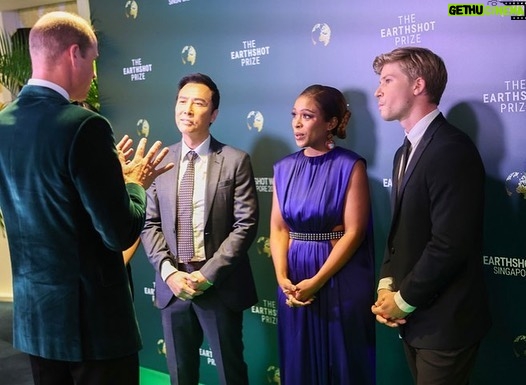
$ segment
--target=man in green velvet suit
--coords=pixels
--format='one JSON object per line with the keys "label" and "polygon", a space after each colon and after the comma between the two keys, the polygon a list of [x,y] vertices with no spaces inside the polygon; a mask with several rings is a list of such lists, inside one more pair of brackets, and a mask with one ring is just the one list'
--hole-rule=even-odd
{"label": "man in green velvet suit", "polygon": [[41,17],[30,32],[30,49],[33,72],[31,78],[16,100],[0,113],[0,206],[4,214],[9,243],[13,273],[14,299],[14,347],[29,354],[36,385],[89,384],[138,384],[138,353],[141,343],[122,252],[134,243],[143,227],[145,216],[145,191],[157,176],[173,166],[155,168],[165,156],[167,149],[158,152],[161,145],[158,141],[145,155],[146,139],[141,140],[133,159],[127,159],[132,152],[130,140],[122,140],[116,147],[110,122],[96,113],[69,102],[84,100],[94,75],[93,62],[98,54],[96,37],[88,23],[78,16],[63,12],[52,12]]}

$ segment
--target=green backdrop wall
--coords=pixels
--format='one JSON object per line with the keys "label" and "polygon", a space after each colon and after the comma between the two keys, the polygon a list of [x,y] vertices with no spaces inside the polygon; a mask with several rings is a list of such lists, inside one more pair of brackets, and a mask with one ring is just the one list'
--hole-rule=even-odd
{"label": "green backdrop wall", "polygon": [[[319,83],[335,86],[343,91],[353,113],[348,130],[348,138],[338,144],[354,149],[367,159],[372,194],[377,266],[381,260],[390,218],[389,198],[392,156],[402,141],[402,130],[396,122],[384,122],[378,115],[374,93],[378,80],[370,65],[376,55],[402,45],[424,45],[443,57],[448,67],[450,81],[439,109],[452,121],[468,132],[476,142],[483,157],[488,175],[485,254],[482,258],[491,294],[494,328],[484,341],[472,384],[476,385],[511,384],[521,383],[526,362],[526,301],[522,298],[526,288],[526,157],[524,149],[526,141],[526,19],[507,14],[472,17],[448,16],[448,2],[435,0],[367,1],[339,0],[134,0],[90,0],[91,18],[98,32],[100,55],[98,67],[102,111],[113,123],[117,139],[126,133],[136,139],[146,133],[151,141],[160,139],[168,145],[181,139],[174,123],[173,112],[177,81],[190,71],[208,73],[220,87],[222,99],[219,117],[212,127],[212,134],[220,140],[245,150],[252,156],[261,206],[261,219],[258,237],[250,251],[260,299],[259,303],[245,312],[245,345],[251,380],[254,385],[273,383],[277,366],[275,280],[268,245],[273,163],[285,155],[297,150],[291,133],[290,110],[296,97],[308,84]],[[133,261],[137,311],[144,342],[140,365],[166,373],[159,313],[152,305],[154,273],[140,247]],[[397,331],[378,326],[377,331],[378,385],[410,383]],[[213,357],[206,341],[202,348],[202,384],[217,384]],[[524,10],[524,2],[506,2],[511,6]],[[490,1],[487,10],[493,10],[492,5],[505,6],[502,2]]]}

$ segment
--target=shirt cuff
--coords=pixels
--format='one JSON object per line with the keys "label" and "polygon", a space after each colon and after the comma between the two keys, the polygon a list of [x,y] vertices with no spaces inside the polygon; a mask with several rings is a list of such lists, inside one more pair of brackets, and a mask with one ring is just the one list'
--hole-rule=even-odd
{"label": "shirt cuff", "polygon": [[397,291],[394,296],[394,300],[397,305],[403,312],[408,313],[412,313],[416,308],[416,307],[409,305],[402,297],[400,293],[400,291]]}
{"label": "shirt cuff", "polygon": [[377,291],[385,289],[391,291],[393,290],[392,285],[393,281],[392,277],[386,277],[381,279],[380,278],[378,286]]}
{"label": "shirt cuff", "polygon": [[162,261],[160,274],[163,281],[166,281],[168,278],[170,276],[178,271],[173,265],[171,260],[170,259],[166,259]]}

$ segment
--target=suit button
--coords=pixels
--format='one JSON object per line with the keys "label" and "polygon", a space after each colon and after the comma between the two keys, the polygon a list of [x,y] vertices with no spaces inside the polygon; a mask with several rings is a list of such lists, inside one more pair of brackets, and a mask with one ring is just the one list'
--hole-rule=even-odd
{"label": "suit button", "polygon": [[393,247],[391,247],[390,252],[391,254],[395,254],[395,248]]}

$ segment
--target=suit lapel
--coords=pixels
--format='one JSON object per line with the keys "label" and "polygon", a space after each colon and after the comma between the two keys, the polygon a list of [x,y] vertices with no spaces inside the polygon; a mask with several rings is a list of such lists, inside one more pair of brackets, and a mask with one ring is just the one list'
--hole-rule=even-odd
{"label": "suit lapel", "polygon": [[172,147],[174,148],[170,152],[170,159],[166,159],[167,162],[173,162],[176,166],[167,172],[166,177],[162,179],[167,181],[166,185],[162,187],[167,191],[166,196],[174,198],[170,207],[172,211],[171,215],[175,219],[175,223],[177,223],[177,203],[178,181],[178,177],[181,164],[181,143],[179,142]]}
{"label": "suit lapel", "polygon": [[[440,113],[431,123],[425,132],[420,142],[413,153],[404,175],[401,181],[396,182],[401,184],[399,193],[396,197],[396,189],[392,195],[392,201],[394,205],[394,214],[397,214],[403,195],[405,188],[423,153],[431,142],[436,131],[445,121],[445,117]],[[401,153],[401,148],[397,152],[398,159],[396,163],[398,165],[400,161]],[[396,178],[396,170],[392,175]],[[393,189],[395,186],[393,183]]]}
{"label": "suit lapel", "polygon": [[207,169],[208,179],[206,184],[205,199],[205,206],[204,219],[205,227],[208,220],[213,201],[215,196],[220,178],[221,171],[224,158],[221,154],[221,144],[212,137],[211,138],[208,163]]}

